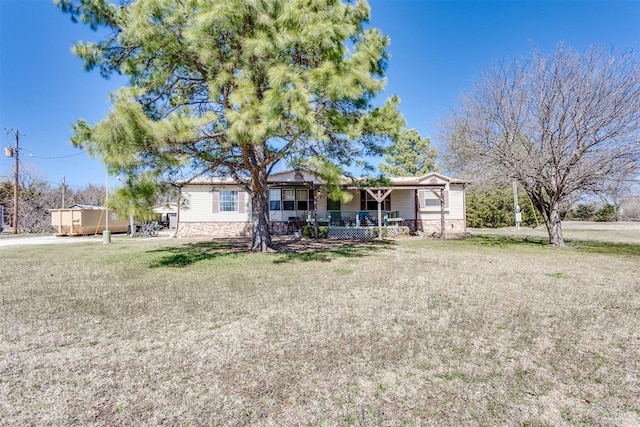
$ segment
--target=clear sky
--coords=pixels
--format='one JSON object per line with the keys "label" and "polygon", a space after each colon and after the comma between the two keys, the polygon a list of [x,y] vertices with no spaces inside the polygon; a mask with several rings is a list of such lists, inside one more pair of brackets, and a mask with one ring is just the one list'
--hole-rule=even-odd
{"label": "clear sky", "polygon": [[[424,136],[436,137],[438,124],[456,107],[460,94],[467,90],[482,71],[502,60],[530,53],[533,43],[544,53],[550,53],[560,41],[581,51],[594,44],[625,50],[630,48],[640,51],[640,0],[538,0],[532,1],[446,0],[369,0],[372,11],[371,25],[380,28],[391,40],[387,90],[380,98],[396,93],[402,99],[401,110],[410,127],[418,129]],[[121,78],[104,79],[96,72],[84,72],[81,61],[71,54],[71,46],[78,41],[96,40],[99,36],[81,24],[74,24],[48,0],[0,0],[0,123],[2,147],[14,145],[14,135],[4,133],[5,128],[20,130],[20,160],[26,171],[33,171],[56,186],[64,178],[68,184],[78,187],[91,183],[101,185],[105,183],[105,170],[99,160],[94,160],[71,146],[72,124],[79,118],[85,118],[92,124],[105,117],[110,107],[109,93],[126,82]],[[0,152],[0,180],[12,176],[13,160]]]}

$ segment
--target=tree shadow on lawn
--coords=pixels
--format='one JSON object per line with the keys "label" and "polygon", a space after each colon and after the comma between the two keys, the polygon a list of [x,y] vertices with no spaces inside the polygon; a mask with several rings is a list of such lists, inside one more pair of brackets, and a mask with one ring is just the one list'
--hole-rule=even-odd
{"label": "tree shadow on lawn", "polygon": [[278,253],[283,255],[274,260],[274,263],[279,264],[295,261],[311,261],[330,262],[332,258],[343,257],[362,257],[384,250],[391,250],[396,243],[390,240],[342,240],[324,239],[320,240],[304,239],[297,239],[278,243],[275,247]]}
{"label": "tree shadow on lawn", "polygon": [[[291,239],[273,236],[273,249],[270,253],[277,257],[273,262],[277,264],[295,261],[313,261],[328,262],[337,257],[362,257],[372,253],[387,249],[391,249],[395,242],[386,240],[380,241],[336,240]],[[250,249],[250,239],[244,238],[231,238],[212,241],[203,241],[149,251],[153,253],[167,253],[149,266],[153,268],[164,267],[184,267],[199,262],[223,257],[240,256],[253,253]]]}

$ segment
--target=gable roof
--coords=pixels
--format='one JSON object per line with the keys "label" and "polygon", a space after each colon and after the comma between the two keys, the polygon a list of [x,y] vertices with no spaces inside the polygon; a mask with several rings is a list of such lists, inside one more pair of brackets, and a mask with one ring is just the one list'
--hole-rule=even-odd
{"label": "gable roof", "polygon": [[467,181],[456,179],[437,172],[430,172],[422,176],[414,177],[394,177],[389,180],[396,186],[405,186],[428,185],[440,185],[448,183],[451,184],[466,184]]}

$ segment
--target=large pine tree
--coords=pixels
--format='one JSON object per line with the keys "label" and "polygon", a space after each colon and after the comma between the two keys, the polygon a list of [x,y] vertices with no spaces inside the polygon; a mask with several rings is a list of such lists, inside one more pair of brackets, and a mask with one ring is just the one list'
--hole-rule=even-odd
{"label": "large pine tree", "polygon": [[356,159],[379,152],[384,138],[395,135],[403,124],[395,96],[381,106],[372,106],[373,97],[383,89],[388,39],[377,30],[367,27],[370,10],[366,1],[312,0],[123,0],[118,4],[104,0],[57,0],[57,5],[74,19],[108,31],[101,42],[77,44],[73,51],[84,60],[86,69],[98,68],[102,74],[120,73],[129,76],[129,85],[113,95],[113,107],[107,118],[92,126],[80,119],[75,125],[74,143],[103,160],[111,170],[135,175],[151,170],[160,175],[189,166],[196,172],[232,176],[251,194],[254,221],[253,250],[266,250],[270,245],[267,178],[272,165],[281,160],[300,163],[300,158],[314,156],[337,165],[349,165]]}
{"label": "large pine tree", "polygon": [[421,176],[433,171],[435,167],[437,155],[435,148],[431,147],[429,138],[423,138],[416,129],[403,129],[398,135],[390,146],[385,150],[384,157],[385,163],[380,163],[379,168],[382,173],[394,176]]}

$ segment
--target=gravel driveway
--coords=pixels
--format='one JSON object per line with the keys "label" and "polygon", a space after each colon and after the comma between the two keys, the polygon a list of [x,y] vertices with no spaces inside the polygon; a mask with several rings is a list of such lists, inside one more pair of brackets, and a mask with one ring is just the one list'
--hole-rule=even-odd
{"label": "gravel driveway", "polygon": [[9,236],[0,236],[0,248],[15,246],[31,245],[54,244],[75,243],[89,241],[102,242],[102,236],[75,237],[57,237],[52,235],[50,236],[31,236],[19,235],[15,236],[9,235]]}

